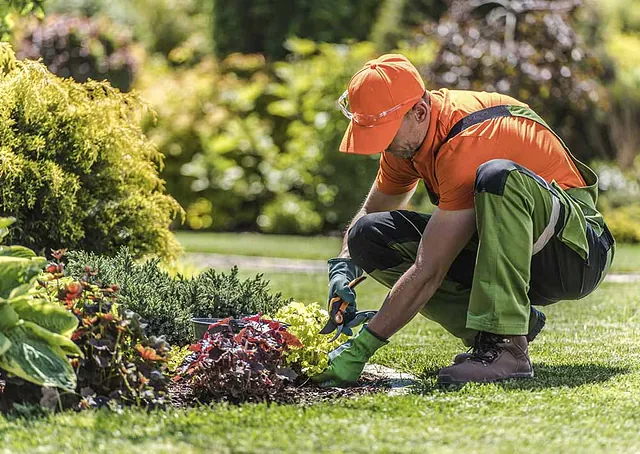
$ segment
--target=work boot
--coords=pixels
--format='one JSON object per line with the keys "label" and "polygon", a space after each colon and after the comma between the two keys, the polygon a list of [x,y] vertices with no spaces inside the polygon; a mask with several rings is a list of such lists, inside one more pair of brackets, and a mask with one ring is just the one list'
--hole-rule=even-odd
{"label": "work boot", "polygon": [[528,344],[526,336],[518,336],[500,335],[484,332],[478,332],[473,351],[468,359],[461,363],[441,369],[438,376],[438,384],[461,384],[469,382],[493,382],[513,378],[533,378],[533,371],[528,354]]}
{"label": "work boot", "polygon": [[[537,336],[541,331],[545,325],[546,321],[546,317],[544,313],[531,306],[530,317],[530,324],[529,322],[530,330],[526,336],[528,343],[531,343]],[[470,348],[469,351],[457,354],[453,360],[453,364],[459,364],[465,361],[472,356],[471,352],[473,348]]]}

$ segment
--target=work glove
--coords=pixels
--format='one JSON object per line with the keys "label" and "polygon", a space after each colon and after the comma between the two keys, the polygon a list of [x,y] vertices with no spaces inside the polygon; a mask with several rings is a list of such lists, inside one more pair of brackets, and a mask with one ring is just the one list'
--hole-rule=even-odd
{"label": "work glove", "polygon": [[[355,317],[357,311],[355,290],[348,287],[349,282],[363,274],[363,270],[353,263],[350,258],[333,258],[328,260],[329,272],[329,286],[328,303],[333,297],[337,296],[349,304],[343,317],[344,319],[344,325],[348,325]],[[329,306],[329,313],[331,309]]]}
{"label": "work glove", "polygon": [[369,358],[380,348],[390,341],[378,337],[368,329],[366,323],[356,336],[329,353],[329,366],[321,373],[310,378],[313,382],[323,387],[347,386],[356,382]]}

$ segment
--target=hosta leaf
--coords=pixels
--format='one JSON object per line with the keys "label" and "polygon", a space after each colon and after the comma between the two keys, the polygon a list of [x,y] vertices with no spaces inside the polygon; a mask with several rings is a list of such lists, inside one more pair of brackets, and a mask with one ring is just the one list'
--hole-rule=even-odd
{"label": "hosta leaf", "polygon": [[60,351],[69,356],[78,356],[83,357],[84,355],[80,348],[68,337],[50,331],[32,322],[24,321],[24,326],[30,330],[34,335],[46,341],[53,347],[60,349]]}
{"label": "hosta leaf", "polygon": [[16,219],[12,217],[8,217],[4,218],[0,218],[0,243],[8,233],[9,232],[9,228],[8,227],[16,221]]}
{"label": "hosta leaf", "polygon": [[32,283],[26,283],[14,288],[10,293],[8,299],[13,299],[27,294],[34,287]]}
{"label": "hosta leaf", "polygon": [[0,333],[0,356],[7,350],[8,350],[11,344],[11,342],[4,334]]}
{"label": "hosta leaf", "polygon": [[68,360],[59,347],[50,344],[47,339],[40,337],[27,322],[14,326],[5,333],[11,342],[9,347],[0,358],[0,367],[17,376],[33,383],[44,386],[53,386],[68,390],[74,390],[76,386],[76,376]]}
{"label": "hosta leaf", "polygon": [[10,303],[21,319],[32,322],[49,331],[69,337],[78,325],[78,321],[75,315],[62,307],[40,299],[34,299],[29,296],[22,296],[10,300]]}
{"label": "hosta leaf", "polygon": [[3,299],[0,303],[0,332],[4,332],[19,322],[20,319],[17,313],[9,302]]}
{"label": "hosta leaf", "polygon": [[0,298],[8,298],[14,288],[32,282],[40,273],[46,263],[45,257],[24,258],[18,257],[0,256]]}
{"label": "hosta leaf", "polygon": [[37,257],[34,251],[30,249],[23,246],[0,246],[0,256],[6,256],[24,258],[30,258]]}

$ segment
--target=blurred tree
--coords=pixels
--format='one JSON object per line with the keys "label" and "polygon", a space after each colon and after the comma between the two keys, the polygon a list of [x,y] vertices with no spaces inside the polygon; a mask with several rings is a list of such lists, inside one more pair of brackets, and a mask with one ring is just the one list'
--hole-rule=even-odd
{"label": "blurred tree", "polygon": [[438,21],[447,10],[449,1],[445,0],[383,0],[370,34],[370,39],[379,51],[384,52],[397,48],[399,42],[410,38],[415,32],[416,28],[430,21]]}
{"label": "blurred tree", "polygon": [[89,79],[98,80],[108,80],[115,87],[127,92],[132,84],[137,64],[133,54],[131,36],[121,27],[115,26],[106,18],[96,19],[53,14],[40,23],[32,22],[25,30],[22,38],[18,43],[18,58],[41,59],[51,72],[62,77],[71,77],[78,82],[84,82]]}
{"label": "blurred tree", "polygon": [[[590,16],[593,23],[591,27],[591,36],[598,36],[600,46],[604,47],[613,62],[614,79],[608,84],[612,107],[606,119],[610,139],[616,151],[616,160],[622,169],[631,169],[635,159],[640,153],[640,51],[640,3],[636,0],[609,0],[598,2],[593,6],[597,13]],[[635,178],[640,177],[640,173],[636,168]]]}
{"label": "blurred tree", "polygon": [[321,2],[316,0],[237,0],[233,2],[214,0],[213,7],[213,26],[214,44],[217,55],[223,58],[233,52],[252,53],[263,53],[271,59],[281,59],[287,52],[283,45],[287,38],[294,36],[319,41],[336,43],[348,40],[362,41],[368,37],[379,6],[382,0],[326,0]]}
{"label": "blurred tree", "polygon": [[334,44],[317,44],[311,41],[297,39],[288,41],[290,60],[267,65],[263,55],[233,54],[218,64],[212,60],[205,60],[192,68],[173,71],[157,68],[155,74],[147,73],[139,82],[139,88],[158,110],[158,123],[148,125],[148,133],[166,156],[163,176],[169,190],[187,210],[187,226],[193,229],[232,230],[236,229],[283,233],[314,233],[339,228],[348,222],[370,188],[378,166],[378,156],[363,157],[338,153],[338,146],[348,122],[334,104],[353,73],[377,54],[369,42],[349,46]]}
{"label": "blurred tree", "polygon": [[137,0],[135,6],[140,18],[136,28],[140,39],[144,42],[149,53],[159,53],[167,58],[172,65],[193,65],[212,52],[212,41],[210,33],[211,9],[211,0]]}
{"label": "blurred tree", "polygon": [[609,107],[608,95],[601,82],[607,74],[601,60],[573,28],[579,1],[505,0],[454,1],[450,10],[436,26],[425,26],[418,41],[434,35],[440,43],[440,50],[434,64],[421,68],[429,85],[435,88],[445,87],[455,89],[498,91],[512,96],[528,104],[543,117],[566,142],[578,157],[588,160],[595,157],[608,158],[616,155],[605,133],[603,119]]}
{"label": "blurred tree", "polygon": [[212,43],[210,31],[210,20],[211,0],[137,0],[133,3],[129,0],[47,0],[47,13],[69,14],[97,18],[107,17],[113,22],[129,29],[135,40],[143,44],[148,54],[160,54],[173,65],[193,65],[212,52]]}

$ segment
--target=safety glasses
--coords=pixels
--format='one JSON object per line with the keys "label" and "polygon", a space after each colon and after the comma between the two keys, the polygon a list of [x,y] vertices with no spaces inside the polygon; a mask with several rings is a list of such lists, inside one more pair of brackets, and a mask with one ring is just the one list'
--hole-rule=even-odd
{"label": "safety glasses", "polygon": [[407,100],[389,109],[377,114],[363,114],[349,111],[348,98],[348,89],[340,97],[337,103],[338,107],[347,119],[352,120],[360,126],[367,127],[375,127],[385,119],[389,115],[397,111],[407,104],[416,102],[423,96],[421,95]]}

